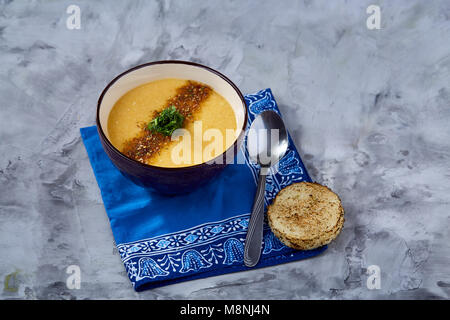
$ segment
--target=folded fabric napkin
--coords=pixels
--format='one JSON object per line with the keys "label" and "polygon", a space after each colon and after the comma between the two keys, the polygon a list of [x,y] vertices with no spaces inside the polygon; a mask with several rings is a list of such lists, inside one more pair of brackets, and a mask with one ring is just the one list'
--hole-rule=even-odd
{"label": "folded fabric napkin", "polygon": [[[235,161],[242,164],[229,164],[213,181],[189,194],[176,196],[163,196],[136,185],[123,176],[112,163],[103,150],[98,136],[96,126],[80,129],[90,161],[100,189],[117,247],[129,277],[136,291],[148,289],[184,281],[250,269],[243,264],[244,245],[252,204],[255,196],[258,167],[249,162],[244,142],[239,155],[245,161]],[[286,154],[267,178],[265,204],[269,204],[281,189],[295,182],[311,180],[290,137],[289,146]],[[279,241],[265,224],[261,259],[254,268],[264,267],[315,256],[325,250],[326,246],[314,250],[300,251],[288,248]],[[273,110],[279,113],[277,105],[270,89],[266,89],[254,94],[245,96],[250,124],[258,113],[267,110]]]}

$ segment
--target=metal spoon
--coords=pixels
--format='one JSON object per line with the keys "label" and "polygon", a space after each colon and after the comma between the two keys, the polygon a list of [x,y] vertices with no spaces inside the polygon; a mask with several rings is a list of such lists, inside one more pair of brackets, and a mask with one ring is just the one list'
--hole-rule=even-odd
{"label": "metal spoon", "polygon": [[251,161],[260,165],[260,169],[257,188],[245,242],[244,255],[244,262],[247,267],[252,267],[256,265],[260,259],[263,235],[264,207],[264,199],[266,179],[269,169],[273,166],[283,157],[286,152],[288,144],[288,139],[286,130],[283,122],[279,115],[273,111],[265,111],[258,115],[252,123],[247,136],[247,147]]}

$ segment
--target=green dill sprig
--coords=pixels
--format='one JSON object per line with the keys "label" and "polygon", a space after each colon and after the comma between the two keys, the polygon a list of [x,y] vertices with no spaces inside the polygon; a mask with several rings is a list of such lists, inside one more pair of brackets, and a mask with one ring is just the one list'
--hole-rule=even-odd
{"label": "green dill sprig", "polygon": [[172,105],[167,108],[161,111],[158,116],[151,120],[148,125],[148,129],[153,132],[158,132],[166,136],[171,136],[173,132],[177,129],[182,127],[185,117],[174,107],[176,106]]}

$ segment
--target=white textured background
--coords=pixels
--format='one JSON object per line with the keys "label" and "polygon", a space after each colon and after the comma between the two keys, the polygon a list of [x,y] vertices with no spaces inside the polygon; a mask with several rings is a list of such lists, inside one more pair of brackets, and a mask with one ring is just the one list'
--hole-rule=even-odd
{"label": "white textured background", "polygon": [[[232,299],[373,298],[449,298],[450,284],[450,2],[446,1],[97,1],[2,1],[0,10],[0,299],[54,299],[117,298],[159,299],[176,298]],[[316,258],[267,268],[182,283],[140,293],[134,292],[117,253],[97,185],[79,134],[79,127],[94,125],[96,102],[104,86],[116,75],[134,65],[160,59],[179,59],[197,61],[227,74],[245,94],[271,87],[306,165],[313,179],[330,187],[340,195],[346,212],[346,222],[342,233],[323,255]],[[80,265],[82,273],[81,290],[69,290],[66,286],[66,267],[72,264]],[[373,264],[381,266],[381,290],[367,290],[366,268]],[[366,9],[371,3],[381,6],[381,30],[368,30]],[[72,3],[81,7],[81,30],[68,30],[66,9]]]}

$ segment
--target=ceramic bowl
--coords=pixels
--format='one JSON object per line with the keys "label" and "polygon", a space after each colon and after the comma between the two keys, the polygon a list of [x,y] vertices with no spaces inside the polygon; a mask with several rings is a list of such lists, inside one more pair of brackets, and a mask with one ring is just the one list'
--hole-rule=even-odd
{"label": "ceramic bowl", "polygon": [[[185,61],[166,60],[147,63],[132,68],[115,77],[106,87],[101,94],[98,101],[96,123],[102,145],[106,153],[113,163],[121,172],[126,177],[138,185],[165,194],[177,194],[189,192],[211,180],[215,176],[230,162],[230,156],[236,155],[242,142],[247,124],[247,110],[244,98],[237,86],[225,76],[217,71],[201,64]],[[108,137],[107,125],[109,113],[117,100],[130,90],[143,84],[165,78],[176,78],[193,80],[207,84],[226,99],[233,109],[236,116],[238,132],[237,138],[233,144],[213,161],[185,167],[169,168],[144,164],[126,156],[113,146]]]}

